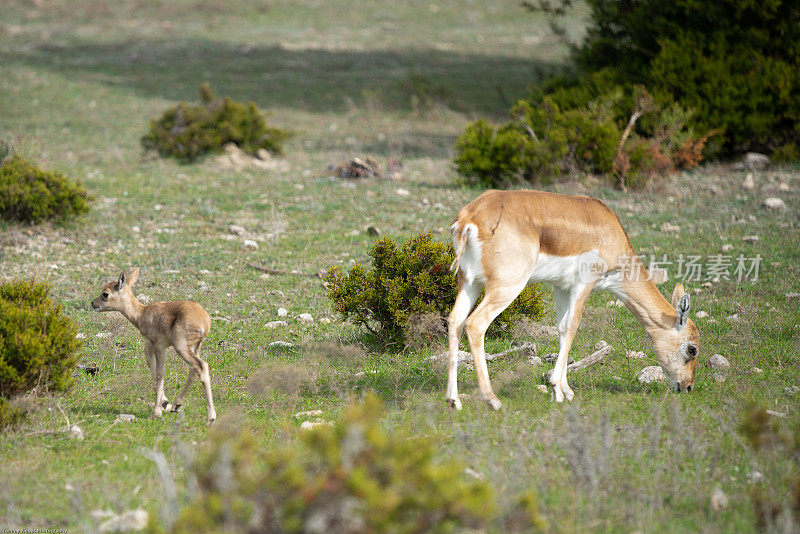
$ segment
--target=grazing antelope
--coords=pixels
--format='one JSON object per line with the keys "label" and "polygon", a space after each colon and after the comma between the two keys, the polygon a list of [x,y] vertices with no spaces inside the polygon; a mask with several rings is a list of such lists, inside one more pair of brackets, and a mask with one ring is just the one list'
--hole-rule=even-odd
{"label": "grazing antelope", "polygon": [[[699,348],[699,331],[688,317],[690,299],[680,283],[674,290],[671,304],[663,297],[643,267],[617,217],[603,202],[584,196],[569,196],[546,192],[526,191],[488,191],[460,210],[451,228],[456,255],[452,268],[458,272],[458,293],[448,322],[449,346],[447,401],[454,408],[461,409],[457,388],[458,344],[465,325],[482,398],[495,410],[502,406],[491,389],[484,352],[484,335],[489,325],[520,293],[529,282],[544,282],[553,286],[560,343],[557,361],[550,379],[554,401],[572,400],[574,394],[568,384],[566,370],[569,351],[588,297],[592,290],[607,289],[622,300],[643,326],[653,342],[657,358],[672,386],[678,391],[691,391]],[[473,311],[469,312],[483,288],[486,295]]]}
{"label": "grazing antelope", "polygon": [[[132,289],[138,279],[139,269],[135,268],[128,276],[124,271],[117,280],[109,283],[103,288],[100,296],[94,299],[91,304],[93,309],[100,312],[119,311],[137,328],[145,339],[145,347],[147,362],[151,371],[156,398],[153,413],[154,417],[161,417],[163,408],[175,412],[181,407],[192,384],[198,376],[204,388],[207,407],[207,415],[209,424],[216,419],[210,383],[209,366],[199,356],[201,344],[210,331],[211,320],[208,314],[200,304],[191,301],[157,302],[144,306],[133,294]],[[180,357],[186,361],[190,367],[185,385],[171,405],[164,394],[165,362],[164,350],[169,346],[173,347]]]}

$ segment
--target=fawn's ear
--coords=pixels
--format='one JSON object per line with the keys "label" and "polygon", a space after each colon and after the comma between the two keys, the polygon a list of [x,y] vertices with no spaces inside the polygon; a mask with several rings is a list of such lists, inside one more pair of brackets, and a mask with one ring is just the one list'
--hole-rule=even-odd
{"label": "fawn's ear", "polygon": [[673,293],[671,297],[671,302],[672,306],[677,308],[679,302],[681,298],[685,293],[684,287],[682,283],[678,283],[674,289]]}
{"label": "fawn's ear", "polygon": [[137,283],[139,274],[139,268],[135,267],[129,274],[127,278],[127,284],[132,288]]}
{"label": "fawn's ear", "polygon": [[125,272],[123,271],[120,275],[118,279],[117,288],[118,290],[122,290],[125,286],[127,282],[127,276]]}

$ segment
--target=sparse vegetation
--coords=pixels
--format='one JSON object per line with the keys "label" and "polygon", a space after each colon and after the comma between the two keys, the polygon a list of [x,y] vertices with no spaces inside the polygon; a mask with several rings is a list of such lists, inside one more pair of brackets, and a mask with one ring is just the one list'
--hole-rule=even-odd
{"label": "sparse vegetation", "polygon": [[142,137],[142,144],[147,149],[154,150],[164,157],[174,157],[185,162],[191,162],[209,153],[221,153],[226,144],[233,143],[246,153],[256,154],[259,149],[267,150],[274,154],[281,154],[288,133],[278,128],[268,127],[258,107],[252,101],[245,104],[227,97],[218,99],[208,83],[200,86],[201,104],[191,104],[183,102],[168,110],[157,120],[151,121],[149,133]]}
{"label": "sparse vegetation", "polygon": [[90,203],[93,199],[80,184],[72,181],[64,175],[56,171],[44,171],[28,160],[18,155],[11,155],[4,161],[0,158],[0,218],[10,221],[15,221],[32,224],[36,224],[49,220],[63,220],[75,217],[88,212]]}
{"label": "sparse vegetation", "polygon": [[[443,331],[447,316],[455,300],[457,287],[455,274],[450,271],[454,256],[452,245],[435,242],[428,232],[410,237],[401,247],[391,238],[383,238],[375,242],[369,252],[372,262],[370,271],[357,264],[347,274],[339,267],[332,268],[325,275],[329,298],[335,311],[369,331],[384,343],[408,344],[417,333],[423,316],[427,331]],[[538,285],[531,285],[496,319],[497,329],[507,327],[518,317],[542,317],[543,307]],[[431,315],[438,317],[439,328],[437,329]]]}
{"label": "sparse vegetation", "polygon": [[0,284],[0,426],[15,422],[21,416],[7,401],[12,397],[33,390],[63,392],[71,385],[73,371],[81,341],[76,339],[77,325],[63,314],[61,305],[54,303],[50,297],[50,285],[32,280],[20,280]]}

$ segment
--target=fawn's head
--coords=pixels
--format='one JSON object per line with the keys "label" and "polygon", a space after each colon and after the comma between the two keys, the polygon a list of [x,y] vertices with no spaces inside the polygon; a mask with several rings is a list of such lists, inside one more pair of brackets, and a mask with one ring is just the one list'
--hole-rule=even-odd
{"label": "fawn's head", "polygon": [[122,272],[117,280],[108,283],[103,289],[100,296],[94,299],[91,303],[92,308],[96,311],[102,312],[111,311],[119,311],[123,309],[126,302],[128,302],[133,298],[132,289],[138,280],[139,268],[137,267],[132,270],[129,274]]}
{"label": "fawn's head", "polygon": [[671,385],[678,392],[689,392],[693,389],[696,363],[699,355],[699,332],[692,320],[687,317],[690,309],[690,295],[685,292],[682,284],[678,284],[672,295],[671,304],[675,307],[676,317],[675,323],[654,339],[654,344],[657,358]]}

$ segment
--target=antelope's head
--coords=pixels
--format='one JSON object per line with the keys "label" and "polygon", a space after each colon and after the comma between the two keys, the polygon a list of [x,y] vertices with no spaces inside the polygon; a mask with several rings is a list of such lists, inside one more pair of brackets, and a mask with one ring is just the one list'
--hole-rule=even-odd
{"label": "antelope's head", "polygon": [[671,303],[675,309],[676,317],[674,326],[668,325],[661,334],[653,339],[657,358],[672,388],[679,392],[689,392],[693,389],[696,364],[699,356],[699,331],[688,315],[690,308],[690,295],[684,291],[683,285],[679,283],[672,294]]}
{"label": "antelope's head", "polygon": [[138,267],[133,269],[129,274],[122,272],[117,280],[108,283],[103,289],[100,295],[91,302],[91,307],[96,311],[102,312],[123,310],[126,306],[133,298],[132,289],[138,279],[139,271]]}

